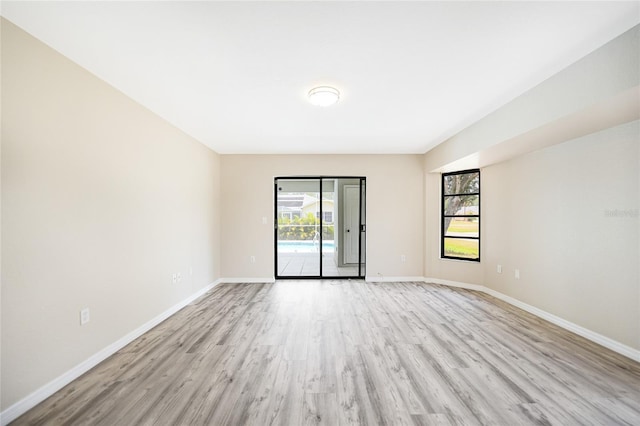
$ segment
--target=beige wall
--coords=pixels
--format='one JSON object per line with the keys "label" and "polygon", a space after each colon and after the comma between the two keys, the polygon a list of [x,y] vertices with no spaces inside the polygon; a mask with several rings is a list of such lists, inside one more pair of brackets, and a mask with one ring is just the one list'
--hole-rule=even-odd
{"label": "beige wall", "polygon": [[[2,107],[2,65],[1,58],[2,46],[1,40],[2,35],[1,32],[3,21],[0,17],[0,190],[2,186],[2,154],[1,156],[2,150]],[[2,308],[2,243],[1,245],[2,237],[2,201],[1,190],[0,192],[0,309]],[[0,310],[0,413],[4,410],[4,406],[2,403],[2,387],[3,379],[1,366],[3,365],[2,358],[2,331],[3,327],[2,322],[2,314]]]}
{"label": "beige wall", "polygon": [[[440,233],[439,206],[435,201],[440,193],[440,174],[426,173],[425,277],[482,285],[636,349],[640,349],[640,231],[638,212],[640,195],[640,121],[635,121],[531,153],[481,170],[481,263],[439,259]],[[520,279],[515,279],[515,268],[520,270]],[[497,264],[502,265],[503,273],[497,274]]]}
{"label": "beige wall", "polygon": [[[482,285],[636,349],[640,349],[640,295],[638,207],[640,131],[638,127],[640,82],[640,25],[620,36],[425,154],[425,277]],[[481,263],[440,259],[440,174],[431,172],[468,169],[482,167],[481,236]],[[630,212],[630,217],[605,216],[608,211]],[[513,278],[516,267],[520,270],[521,279]],[[495,272],[498,264],[504,266],[502,275]]]}
{"label": "beige wall", "polygon": [[[639,203],[640,197],[640,122],[636,121],[532,153],[482,170],[482,218],[484,285],[495,290],[637,349],[640,345]],[[520,269],[521,278],[516,280],[513,273],[516,268]],[[496,273],[496,264],[503,265],[503,274]]]}
{"label": "beige wall", "polygon": [[[2,24],[2,380],[2,406],[3,410],[156,316],[219,278],[219,156],[3,19]],[[79,326],[79,310],[90,307],[91,323]],[[172,274],[180,271],[184,278],[180,284],[172,284]]]}
{"label": "beige wall", "polygon": [[[274,276],[273,179],[277,176],[323,175],[366,176],[367,182],[367,275],[374,278],[422,276],[424,223],[423,216],[424,191],[423,186],[423,156],[419,155],[222,155],[222,162],[222,259],[222,276],[229,278],[269,278]],[[256,264],[250,263],[250,256],[256,256]],[[401,262],[401,254],[406,255],[406,262]],[[262,223],[262,217],[267,218],[267,224]]]}

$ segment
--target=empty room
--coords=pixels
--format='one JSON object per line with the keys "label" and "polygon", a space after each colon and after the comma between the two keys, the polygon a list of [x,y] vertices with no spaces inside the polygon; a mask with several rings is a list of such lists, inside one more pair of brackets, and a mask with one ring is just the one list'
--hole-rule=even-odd
{"label": "empty room", "polygon": [[1,1],[1,13],[0,425],[640,425],[640,1],[257,1]]}

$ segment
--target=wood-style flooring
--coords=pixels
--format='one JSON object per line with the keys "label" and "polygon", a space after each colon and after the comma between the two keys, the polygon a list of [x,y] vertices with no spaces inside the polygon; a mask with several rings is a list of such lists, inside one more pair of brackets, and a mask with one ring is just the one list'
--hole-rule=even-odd
{"label": "wood-style flooring", "polygon": [[640,364],[623,357],[491,297],[477,292],[421,283],[365,283],[361,281],[329,280],[321,281],[279,281],[274,284],[222,284],[16,420],[14,424],[141,425],[465,425],[640,425]]}

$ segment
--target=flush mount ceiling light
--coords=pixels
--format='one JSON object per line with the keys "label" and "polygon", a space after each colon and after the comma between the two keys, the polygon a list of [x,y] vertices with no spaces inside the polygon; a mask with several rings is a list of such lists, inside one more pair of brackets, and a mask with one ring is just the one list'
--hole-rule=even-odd
{"label": "flush mount ceiling light", "polygon": [[326,86],[320,86],[314,88],[310,90],[308,94],[309,100],[313,105],[320,106],[329,106],[337,103],[340,97],[340,94],[338,90],[332,87]]}

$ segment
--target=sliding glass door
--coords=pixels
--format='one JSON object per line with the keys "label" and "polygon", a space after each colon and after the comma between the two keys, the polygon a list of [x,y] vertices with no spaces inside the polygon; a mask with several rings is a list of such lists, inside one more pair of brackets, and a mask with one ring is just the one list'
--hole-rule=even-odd
{"label": "sliding glass door", "polygon": [[365,274],[366,221],[365,204],[365,177],[333,177],[283,177],[275,179],[275,263],[275,278],[322,278],[327,277],[364,278]]}

